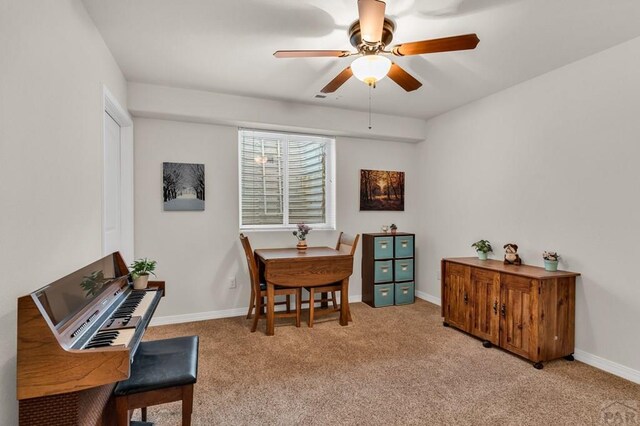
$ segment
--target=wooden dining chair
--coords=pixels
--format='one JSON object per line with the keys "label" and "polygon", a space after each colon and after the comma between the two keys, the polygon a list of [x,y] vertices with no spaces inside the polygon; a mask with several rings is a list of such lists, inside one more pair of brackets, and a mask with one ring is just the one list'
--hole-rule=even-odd
{"label": "wooden dining chair", "polygon": [[[251,318],[252,311],[255,307],[255,312],[253,315],[253,322],[251,332],[256,331],[259,318],[264,316],[264,309],[266,305],[266,293],[267,287],[266,283],[260,282],[259,271],[253,250],[248,239],[244,234],[240,234],[240,238],[245,254],[247,261],[251,283],[251,298],[249,310],[247,318]],[[276,305],[286,305],[286,312],[276,312],[275,317],[296,317],[296,327],[300,327],[301,309],[301,287],[294,288],[275,286],[275,296],[285,295],[287,300],[273,303]],[[294,294],[296,301],[296,307],[295,312],[290,312],[290,296]]]}
{"label": "wooden dining chair", "polygon": [[[309,293],[309,310],[308,327],[313,327],[313,324],[315,315],[322,315],[341,311],[337,303],[336,293],[342,290],[342,282],[331,283],[331,284],[313,287],[304,287]],[[336,250],[353,256],[356,250],[360,235],[356,233],[355,237],[341,232],[336,246]],[[333,309],[324,309],[315,311],[315,303],[327,303],[331,301]],[[341,295],[341,303],[347,303],[348,321],[352,321],[348,301],[348,295]],[[314,299],[317,292],[322,295],[320,299]]]}

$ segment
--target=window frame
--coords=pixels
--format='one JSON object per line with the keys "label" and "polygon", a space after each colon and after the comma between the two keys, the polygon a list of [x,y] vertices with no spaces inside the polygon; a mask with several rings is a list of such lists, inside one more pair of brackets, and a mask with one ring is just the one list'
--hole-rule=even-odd
{"label": "window frame", "polygon": [[[238,128],[238,208],[239,230],[244,231],[274,231],[293,230],[297,229],[296,223],[289,224],[289,142],[299,138],[310,139],[321,139],[326,145],[325,165],[326,169],[325,190],[326,197],[325,202],[325,223],[305,223],[315,230],[336,230],[336,153],[335,149],[336,141],[334,136],[275,131],[249,128]],[[244,131],[254,135],[264,134],[281,137],[285,143],[283,145],[283,162],[286,166],[283,170],[283,224],[243,225],[243,212],[242,208],[243,200],[243,173],[242,162],[243,156],[242,145]]]}

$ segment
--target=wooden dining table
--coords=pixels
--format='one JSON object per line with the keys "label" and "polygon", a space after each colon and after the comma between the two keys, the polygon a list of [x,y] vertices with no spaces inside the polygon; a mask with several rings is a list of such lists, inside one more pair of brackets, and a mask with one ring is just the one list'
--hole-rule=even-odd
{"label": "wooden dining table", "polygon": [[255,255],[260,271],[260,276],[267,284],[267,335],[274,335],[274,315],[275,311],[274,300],[275,296],[274,292],[275,286],[292,287],[309,287],[325,285],[341,281],[340,326],[348,326],[348,294],[349,278],[353,272],[353,256],[349,253],[342,252],[330,247],[309,247],[304,252],[294,248],[268,248],[255,250]]}

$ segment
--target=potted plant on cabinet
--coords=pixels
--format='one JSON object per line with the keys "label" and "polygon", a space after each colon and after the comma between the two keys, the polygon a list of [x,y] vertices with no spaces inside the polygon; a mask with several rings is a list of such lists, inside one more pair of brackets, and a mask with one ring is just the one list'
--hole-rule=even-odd
{"label": "potted plant on cabinet", "polygon": [[155,270],[157,262],[146,258],[135,260],[130,266],[131,270],[130,274],[134,282],[134,289],[146,289],[148,282],[149,274],[153,274],[155,276],[154,270]]}
{"label": "potted plant on cabinet", "polygon": [[397,225],[396,225],[392,223],[389,227],[390,230],[392,235],[395,235],[397,232]]}
{"label": "potted plant on cabinet", "polygon": [[560,257],[557,252],[548,251],[544,251],[543,253],[544,265],[545,270],[553,272],[557,271],[558,264],[558,260]]}
{"label": "potted plant on cabinet", "polygon": [[490,242],[487,240],[480,240],[470,245],[475,248],[478,255],[479,260],[487,260],[488,256],[488,253],[493,251]]}

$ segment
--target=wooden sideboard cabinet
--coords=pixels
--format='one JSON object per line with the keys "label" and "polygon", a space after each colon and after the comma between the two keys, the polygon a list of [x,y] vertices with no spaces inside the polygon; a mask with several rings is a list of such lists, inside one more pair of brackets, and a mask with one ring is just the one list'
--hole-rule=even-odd
{"label": "wooden sideboard cabinet", "polygon": [[363,234],[362,269],[362,301],[373,307],[377,307],[393,305],[409,304],[414,302],[415,288],[415,276],[414,267],[415,249],[414,244],[415,234],[399,232],[395,234],[381,233]]}
{"label": "wooden sideboard cabinet", "polygon": [[534,367],[538,369],[544,368],[542,362],[564,357],[573,361],[575,320],[575,293],[576,279],[580,274],[566,271],[548,272],[542,268],[524,265],[506,265],[496,260],[480,260],[476,258],[451,258],[441,260],[442,314],[445,326],[453,326],[483,340],[484,347],[498,346],[534,362]]}

